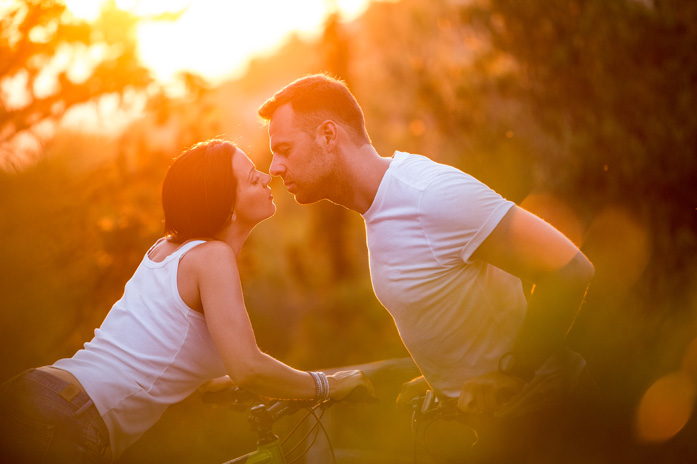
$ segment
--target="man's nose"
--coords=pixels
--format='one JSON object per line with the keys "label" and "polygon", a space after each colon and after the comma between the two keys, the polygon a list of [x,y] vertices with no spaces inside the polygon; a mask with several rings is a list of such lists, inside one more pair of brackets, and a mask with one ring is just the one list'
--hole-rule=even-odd
{"label": "man's nose", "polygon": [[269,174],[272,176],[280,176],[285,172],[285,168],[275,155],[272,158],[271,164],[269,168]]}

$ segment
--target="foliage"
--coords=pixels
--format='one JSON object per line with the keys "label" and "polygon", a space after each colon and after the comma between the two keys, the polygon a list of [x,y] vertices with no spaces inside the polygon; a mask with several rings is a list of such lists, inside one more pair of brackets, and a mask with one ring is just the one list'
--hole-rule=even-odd
{"label": "foliage", "polygon": [[122,94],[126,89],[144,89],[151,81],[149,72],[138,62],[134,32],[137,18],[117,9],[113,2],[106,2],[99,18],[93,24],[73,18],[59,0],[12,1],[5,5],[0,27],[0,146],[5,153],[0,160],[9,165],[17,164],[18,134],[35,132],[40,123],[57,120],[72,107],[110,93]]}
{"label": "foliage", "polygon": [[492,0],[482,7],[462,10],[462,14],[490,39],[496,50],[517,63],[507,88],[511,96],[525,106],[547,137],[540,142],[530,139],[534,163],[542,173],[537,184],[573,206],[588,227],[583,248],[596,264],[596,280],[580,322],[593,332],[608,326],[607,336],[586,340],[584,346],[605,377],[624,385],[621,395],[626,399],[627,387],[641,389],[671,366],[678,366],[695,330],[695,297],[693,285],[697,271],[692,259],[697,251],[697,112],[697,62],[692,58],[697,47],[697,5],[693,2],[669,1],[616,1],[520,2],[505,0]]}
{"label": "foliage", "polygon": [[[693,58],[697,37],[693,26],[697,18],[697,6],[692,2],[670,1],[618,1],[520,2],[504,0],[493,0],[490,7],[475,16],[498,49],[514,58],[519,65],[512,91],[516,98],[525,102],[547,133],[552,134],[556,143],[549,148],[539,147],[537,164],[545,165],[547,185],[570,199],[577,198],[576,207],[596,211],[611,202],[635,214],[650,229],[655,260],[651,277],[687,267],[686,258],[696,251],[697,216],[693,207],[697,202],[697,158],[694,153],[697,146],[697,85],[697,63]],[[676,279],[676,288],[685,284]]]}

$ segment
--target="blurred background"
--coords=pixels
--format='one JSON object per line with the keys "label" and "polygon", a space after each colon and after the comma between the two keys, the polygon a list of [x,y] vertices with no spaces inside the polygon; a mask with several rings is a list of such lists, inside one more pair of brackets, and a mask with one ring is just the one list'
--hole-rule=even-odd
{"label": "blurred background", "polygon": [[[280,87],[305,74],[324,71],[345,80],[363,106],[373,144],[384,157],[398,150],[420,153],[466,171],[564,231],[596,265],[596,276],[569,340],[585,357],[605,396],[597,421],[612,425],[612,447],[607,447],[606,462],[688,462],[695,459],[697,445],[689,439],[697,382],[697,154],[697,2],[677,0],[398,0],[326,0],[241,2],[130,0],[1,0],[0,5],[0,382],[25,369],[70,356],[90,339],[151,244],[161,235],[160,185],[170,161],[192,143],[218,136],[233,140],[265,171],[270,163],[267,134],[255,110]],[[277,178],[271,185],[279,212],[256,229],[240,257],[245,297],[261,349],[296,367],[306,369],[351,365],[407,356],[389,316],[373,296],[369,276],[362,218],[328,202],[299,208]],[[176,406],[119,462],[218,462],[250,444],[246,424],[228,428],[228,414],[189,400]]]}

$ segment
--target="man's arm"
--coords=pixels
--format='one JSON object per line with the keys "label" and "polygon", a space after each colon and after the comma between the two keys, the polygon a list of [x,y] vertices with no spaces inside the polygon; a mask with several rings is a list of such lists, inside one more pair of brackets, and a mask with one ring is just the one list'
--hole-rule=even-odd
{"label": "man's arm", "polygon": [[[498,225],[472,255],[472,259],[482,260],[535,285],[533,293],[528,302],[528,308],[522,328],[515,341],[513,351],[518,368],[524,371],[535,371],[563,341],[573,322],[594,272],[593,266],[574,244],[560,232],[536,216],[514,205],[502,219]],[[481,385],[465,385],[464,392],[469,388],[475,392],[473,396],[497,397],[498,380],[488,380],[484,389],[493,391],[481,393]],[[502,376],[492,375],[496,379]]]}

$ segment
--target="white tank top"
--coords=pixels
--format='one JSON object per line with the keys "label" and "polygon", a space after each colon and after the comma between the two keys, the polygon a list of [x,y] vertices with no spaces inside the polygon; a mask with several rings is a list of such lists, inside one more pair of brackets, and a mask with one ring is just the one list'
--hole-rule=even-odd
{"label": "white tank top", "polygon": [[186,398],[207,380],[226,374],[222,360],[209,334],[204,315],[188,307],[180,297],[177,284],[178,263],[185,253],[204,241],[193,241],[187,243],[160,262],[151,261],[147,254],[126,286],[123,297],[115,303],[99,329],[95,330],[95,337],[71,358],[59,360],[54,366],[72,373],[83,386],[97,408],[109,431],[113,459],[117,460],[124,450],[133,443],[159,419],[168,406]]}

